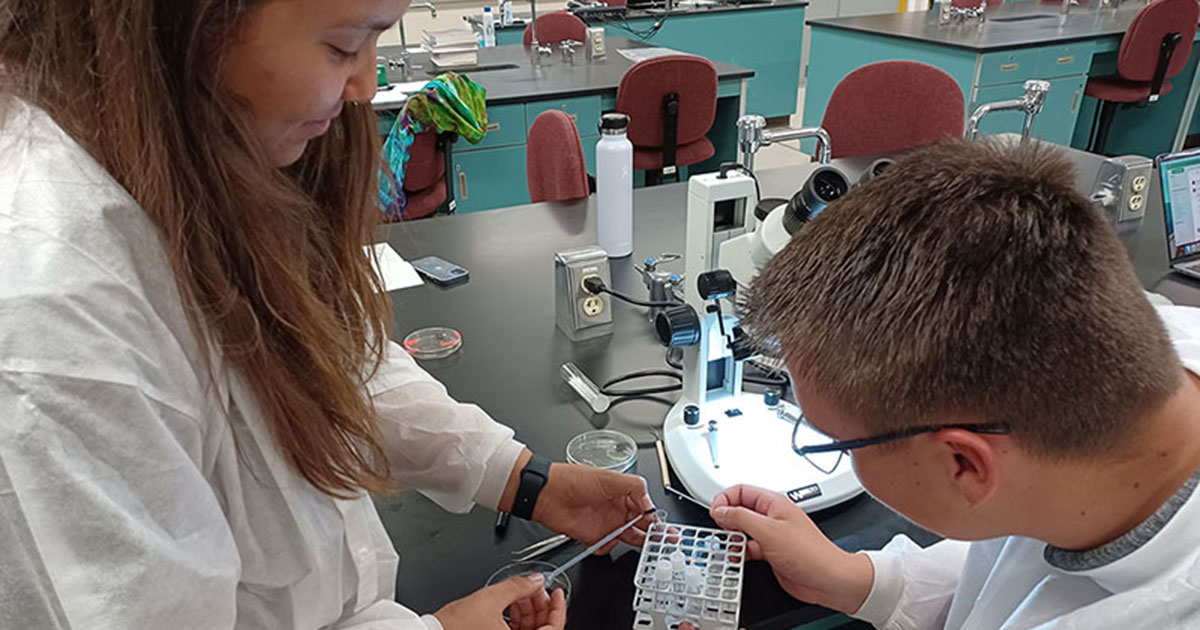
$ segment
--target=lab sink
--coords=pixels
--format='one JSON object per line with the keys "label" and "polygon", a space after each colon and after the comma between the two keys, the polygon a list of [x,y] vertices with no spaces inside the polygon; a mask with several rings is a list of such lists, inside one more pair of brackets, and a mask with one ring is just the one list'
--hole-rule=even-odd
{"label": "lab sink", "polygon": [[1053,19],[1057,18],[1057,14],[1034,14],[1032,15],[1024,15],[989,18],[989,22],[998,22],[1002,23],[1032,21],[1032,20]]}
{"label": "lab sink", "polygon": [[446,68],[438,68],[431,65],[426,68],[426,73],[433,77],[449,71],[466,74],[484,72],[515,69],[519,68],[519,65],[511,63],[500,63],[498,64],[484,64],[473,66],[466,66]]}

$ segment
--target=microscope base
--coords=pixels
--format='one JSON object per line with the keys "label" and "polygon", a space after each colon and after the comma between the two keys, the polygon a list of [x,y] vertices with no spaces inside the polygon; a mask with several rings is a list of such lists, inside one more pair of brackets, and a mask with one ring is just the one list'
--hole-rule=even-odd
{"label": "microscope base", "polygon": [[[683,409],[690,401],[681,401],[669,412],[664,427],[664,443],[669,462],[690,495],[708,504],[724,489],[740,484],[754,485],[786,494],[808,513],[836,505],[857,496],[863,491],[848,457],[844,457],[832,474],[823,473],[791,449],[793,423],[765,405],[760,394],[740,394],[715,399],[700,405],[700,424],[691,428],[683,422]],[[718,467],[714,467],[709,442],[709,420],[717,420]],[[801,427],[801,437],[809,443],[827,442],[828,438],[806,427]],[[794,417],[799,416],[799,408],[784,401],[786,412]],[[727,415],[728,410],[739,410],[741,415]],[[837,454],[822,454],[833,462]]]}

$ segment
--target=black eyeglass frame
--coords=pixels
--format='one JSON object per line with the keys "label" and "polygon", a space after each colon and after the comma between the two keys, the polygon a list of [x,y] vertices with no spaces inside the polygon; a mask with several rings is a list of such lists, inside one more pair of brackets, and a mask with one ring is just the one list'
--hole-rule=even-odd
{"label": "black eyeglass frame", "polygon": [[[931,433],[947,429],[960,429],[980,434],[995,435],[1006,435],[1011,433],[1010,427],[1000,423],[966,423],[964,424],[945,424],[911,428],[870,437],[835,441],[823,444],[802,446],[796,446],[794,436],[792,441],[792,447],[795,452],[802,457],[812,454],[834,452],[846,452],[867,447],[896,441],[927,433]],[[800,422],[808,422],[801,416],[793,431],[794,435],[798,430]]]}

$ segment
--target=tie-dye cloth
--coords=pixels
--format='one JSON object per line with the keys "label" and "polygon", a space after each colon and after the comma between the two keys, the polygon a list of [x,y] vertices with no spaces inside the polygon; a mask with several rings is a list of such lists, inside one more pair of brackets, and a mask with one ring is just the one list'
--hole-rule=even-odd
{"label": "tie-dye cloth", "polygon": [[384,164],[380,174],[380,206],[390,222],[405,220],[406,200],[401,183],[415,135],[431,128],[439,133],[453,132],[473,144],[478,144],[484,137],[487,125],[486,90],[463,75],[448,71],[424,86],[420,92],[410,95],[400,115],[396,120],[384,143],[383,152]]}

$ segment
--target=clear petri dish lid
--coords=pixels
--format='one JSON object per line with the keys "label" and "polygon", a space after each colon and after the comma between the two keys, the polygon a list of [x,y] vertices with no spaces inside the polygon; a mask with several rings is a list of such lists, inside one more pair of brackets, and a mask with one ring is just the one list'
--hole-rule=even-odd
{"label": "clear petri dish lid", "polygon": [[637,445],[633,438],[622,432],[604,429],[585,432],[574,437],[567,445],[566,454],[567,462],[587,465],[603,469],[624,472],[633,467],[637,456]]}
{"label": "clear petri dish lid", "polygon": [[455,329],[444,327],[431,327],[418,330],[408,335],[404,340],[402,344],[405,350],[411,355],[418,359],[436,359],[448,357],[458,351],[462,345],[462,335]]}

